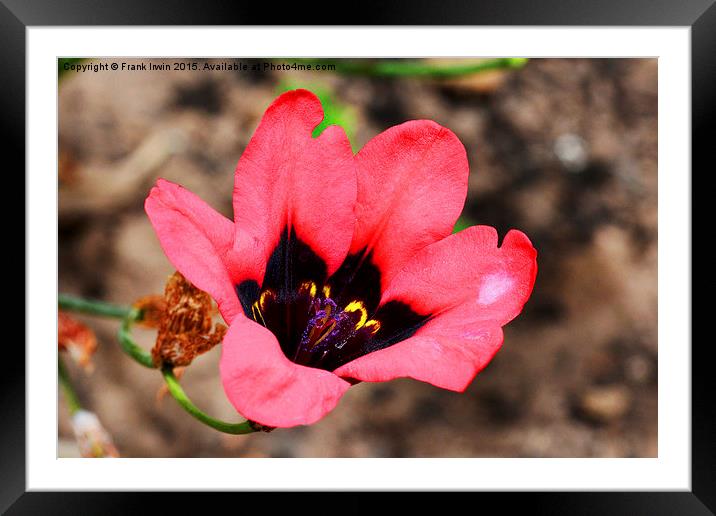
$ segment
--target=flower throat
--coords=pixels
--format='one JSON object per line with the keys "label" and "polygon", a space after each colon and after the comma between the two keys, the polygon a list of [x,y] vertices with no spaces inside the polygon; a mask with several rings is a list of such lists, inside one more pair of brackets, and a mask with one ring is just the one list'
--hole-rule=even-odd
{"label": "flower throat", "polygon": [[380,306],[380,274],[370,257],[359,253],[348,256],[341,267],[327,279],[326,266],[322,259],[292,233],[290,239],[285,229],[269,260],[261,288],[256,281],[246,281],[235,287],[246,316],[268,328],[277,338],[286,357],[297,364],[329,370],[333,370],[358,357],[389,346],[412,335],[430,317],[417,314],[405,303],[392,301]]}

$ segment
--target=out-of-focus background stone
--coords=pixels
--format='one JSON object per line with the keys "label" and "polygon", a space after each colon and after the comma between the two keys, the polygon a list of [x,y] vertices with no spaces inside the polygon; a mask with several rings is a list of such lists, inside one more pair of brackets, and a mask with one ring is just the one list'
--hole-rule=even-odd
{"label": "out-of-focus background stone", "polygon": [[[160,293],[171,268],[143,211],[143,201],[157,176],[183,184],[230,218],[233,169],[266,107],[285,83],[324,89],[349,110],[355,151],[378,132],[409,119],[429,118],[452,129],[466,146],[471,166],[470,188],[462,221],[496,226],[501,235],[513,227],[527,232],[539,252],[536,289],[521,315],[506,327],[504,348],[462,395],[410,380],[352,387],[335,411],[313,426],[242,436],[224,435],[194,421],[169,397],[157,402],[161,376],[134,363],[120,353],[115,338],[117,322],[83,317],[97,331],[100,342],[92,375],[70,367],[83,403],[98,414],[124,457],[404,457],[652,457],[657,455],[657,61],[652,59],[534,59],[521,69],[456,80],[343,76],[329,72],[207,72],[171,71],[64,74],[59,88],[59,291],[127,304],[148,293]],[[240,420],[223,393],[217,370],[219,348],[197,359],[181,380],[196,403],[209,413],[227,420]],[[66,408],[61,401],[59,427],[60,455],[75,456]],[[153,334],[137,330],[139,341],[150,348]]]}

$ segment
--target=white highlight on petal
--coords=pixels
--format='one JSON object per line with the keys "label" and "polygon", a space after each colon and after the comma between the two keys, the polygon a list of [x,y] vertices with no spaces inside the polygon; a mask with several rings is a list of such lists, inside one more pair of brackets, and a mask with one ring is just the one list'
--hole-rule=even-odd
{"label": "white highlight on petal", "polygon": [[493,303],[499,298],[511,289],[514,283],[514,279],[504,272],[487,275],[483,281],[479,291],[477,302],[478,304],[487,305]]}
{"label": "white highlight on petal", "polygon": [[489,337],[489,333],[485,331],[466,331],[460,335],[465,339],[475,341],[484,341]]}

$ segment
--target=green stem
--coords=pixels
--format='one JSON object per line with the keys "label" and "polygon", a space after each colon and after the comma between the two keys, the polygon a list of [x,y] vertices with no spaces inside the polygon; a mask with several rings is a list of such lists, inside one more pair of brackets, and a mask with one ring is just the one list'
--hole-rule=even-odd
{"label": "green stem", "polygon": [[345,74],[379,76],[400,77],[415,76],[441,78],[454,77],[484,72],[489,70],[522,68],[528,60],[524,58],[495,58],[477,62],[472,62],[456,64],[455,63],[442,65],[428,62],[408,60],[366,61],[319,59],[302,59],[298,61],[309,64],[334,64],[336,72]]}
{"label": "green stem", "polygon": [[230,434],[248,434],[256,431],[251,425],[249,421],[245,421],[240,423],[228,423],[210,417],[195,406],[185,393],[170,367],[166,367],[162,369],[163,377],[171,394],[180,405],[185,410],[195,418],[201,422],[217,430]]}
{"label": "green stem", "polygon": [[71,295],[59,293],[58,296],[58,304],[59,308],[64,310],[117,318],[127,318],[132,310],[132,307],[120,306],[105,302],[96,300],[91,300],[79,298]]}
{"label": "green stem", "polygon": [[[130,307],[122,307],[98,301],[92,301],[61,294],[58,297],[59,308],[98,315],[122,318],[122,322],[118,333],[118,339],[124,352],[138,363],[148,368],[156,368],[151,355],[135,343],[131,334],[132,324],[142,318],[141,310]],[[257,431],[249,421],[238,423],[228,423],[210,417],[194,405],[183,390],[170,367],[163,367],[162,374],[170,393],[184,410],[201,422],[220,431],[231,434],[247,434]],[[59,380],[66,398],[71,413],[75,413],[81,406],[61,360],[58,364],[59,370]]]}
{"label": "green stem", "polygon": [[72,416],[82,408],[76,392],[74,389],[63,361],[59,356],[58,358],[58,380],[63,392],[64,397],[70,413]]}
{"label": "green stem", "polygon": [[150,354],[137,345],[134,341],[131,335],[131,326],[133,322],[141,319],[141,311],[137,309],[132,308],[123,320],[118,333],[118,339],[124,352],[140,364],[148,368],[155,368],[153,360]]}

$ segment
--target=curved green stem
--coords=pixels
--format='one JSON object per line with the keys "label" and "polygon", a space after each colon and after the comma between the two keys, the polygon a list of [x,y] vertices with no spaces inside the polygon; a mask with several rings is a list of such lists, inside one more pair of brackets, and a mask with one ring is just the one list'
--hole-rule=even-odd
{"label": "curved green stem", "polygon": [[[60,308],[92,314],[123,318],[118,334],[118,339],[124,352],[138,363],[148,368],[156,368],[151,355],[135,343],[131,334],[132,324],[142,318],[141,310],[130,307],[122,307],[102,302],[86,300],[67,295],[59,294],[58,300]],[[231,434],[246,434],[258,431],[249,421],[238,423],[228,423],[210,417],[194,405],[182,388],[170,367],[163,367],[161,371],[170,393],[174,397],[181,407],[199,421],[217,430]],[[61,360],[58,364],[59,372],[59,380],[72,414],[81,408],[79,401],[70,382]]]}
{"label": "curved green stem", "polygon": [[73,415],[82,408],[77,394],[72,384],[65,366],[64,363],[60,357],[58,357],[58,380],[63,392],[64,397],[68,408],[71,415]]}
{"label": "curved green stem", "polygon": [[334,60],[330,59],[301,59],[300,62],[315,64],[330,64],[335,65],[335,71],[339,73],[358,75],[403,77],[410,76],[418,76],[439,78],[454,77],[484,72],[489,70],[522,68],[529,59],[523,58],[494,58],[477,62],[438,64],[431,62],[418,61],[412,60],[358,61],[347,59]]}
{"label": "curved green stem", "polygon": [[64,310],[117,318],[125,318],[129,316],[133,307],[121,306],[101,301],[84,299],[70,295],[60,293],[58,296],[58,307]]}
{"label": "curved green stem", "polygon": [[141,319],[141,311],[133,307],[128,314],[123,320],[118,333],[118,339],[124,352],[140,364],[148,368],[154,368],[156,367],[150,354],[137,345],[134,341],[131,335],[131,326],[133,322]]}
{"label": "curved green stem", "polygon": [[195,406],[185,393],[170,367],[166,367],[162,369],[162,374],[167,385],[169,391],[175,399],[188,413],[201,422],[217,430],[230,434],[248,434],[256,431],[251,425],[249,421],[245,421],[240,423],[228,423],[210,417]]}

